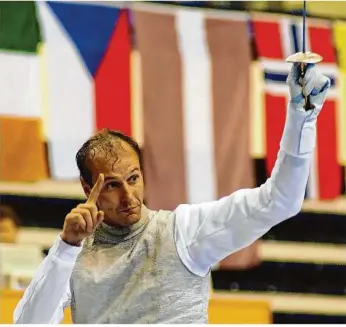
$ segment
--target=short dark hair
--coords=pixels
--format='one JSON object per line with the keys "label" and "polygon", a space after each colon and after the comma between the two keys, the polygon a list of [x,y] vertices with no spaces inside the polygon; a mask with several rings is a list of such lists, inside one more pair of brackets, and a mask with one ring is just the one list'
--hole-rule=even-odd
{"label": "short dark hair", "polygon": [[19,227],[21,226],[21,222],[18,215],[17,214],[12,207],[11,207],[7,205],[0,205],[0,221],[1,221],[7,218],[11,219],[17,227]]}
{"label": "short dark hair", "polygon": [[79,150],[76,155],[76,162],[80,173],[80,177],[90,186],[92,186],[92,173],[90,169],[90,163],[93,159],[97,150],[103,151],[106,160],[110,160],[114,159],[114,164],[118,159],[115,147],[121,147],[120,142],[119,142],[118,146],[114,141],[122,141],[126,142],[136,153],[138,157],[140,165],[140,168],[142,168],[141,152],[138,143],[132,138],[119,131],[106,128],[99,131],[85,142]]}

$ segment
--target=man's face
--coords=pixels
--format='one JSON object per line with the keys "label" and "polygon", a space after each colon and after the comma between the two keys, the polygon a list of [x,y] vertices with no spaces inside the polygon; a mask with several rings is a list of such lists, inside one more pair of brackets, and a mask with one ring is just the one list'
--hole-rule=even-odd
{"label": "man's face", "polygon": [[105,156],[96,154],[91,167],[93,184],[96,182],[100,173],[104,173],[104,185],[99,197],[97,204],[100,210],[104,211],[104,220],[107,224],[115,226],[129,226],[139,221],[141,217],[141,209],[143,201],[144,186],[142,174],[138,157],[135,151],[125,141],[121,141],[121,147],[117,146],[116,154],[117,158],[105,159]]}
{"label": "man's face", "polygon": [[18,233],[18,229],[16,225],[13,220],[13,219],[4,217],[6,218],[1,219],[0,222],[0,242],[5,243],[16,243],[17,233]]}

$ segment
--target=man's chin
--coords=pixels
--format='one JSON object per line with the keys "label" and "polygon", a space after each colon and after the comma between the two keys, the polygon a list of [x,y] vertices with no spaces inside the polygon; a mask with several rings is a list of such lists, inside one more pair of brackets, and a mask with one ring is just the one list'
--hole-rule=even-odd
{"label": "man's chin", "polygon": [[127,214],[124,218],[125,226],[129,226],[137,223],[141,218],[139,214],[137,213],[131,213]]}
{"label": "man's chin", "polygon": [[120,211],[118,214],[119,221],[123,222],[123,224],[127,226],[130,225],[131,225],[139,221],[141,217],[141,209],[139,206],[129,211]]}
{"label": "man's chin", "polygon": [[141,220],[141,217],[139,215],[135,214],[130,214],[132,215],[128,215],[125,220],[125,226],[131,226],[137,223]]}

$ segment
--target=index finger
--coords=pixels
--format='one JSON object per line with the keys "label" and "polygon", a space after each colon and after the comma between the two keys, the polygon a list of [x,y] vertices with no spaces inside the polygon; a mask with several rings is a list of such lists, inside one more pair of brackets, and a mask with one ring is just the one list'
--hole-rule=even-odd
{"label": "index finger", "polygon": [[104,184],[104,175],[101,173],[98,178],[90,193],[89,197],[87,201],[88,204],[96,204],[97,201]]}

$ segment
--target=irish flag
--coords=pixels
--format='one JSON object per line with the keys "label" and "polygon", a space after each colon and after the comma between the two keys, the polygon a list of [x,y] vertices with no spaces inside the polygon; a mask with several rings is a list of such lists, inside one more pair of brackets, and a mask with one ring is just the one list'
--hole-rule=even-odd
{"label": "irish flag", "polygon": [[5,181],[34,181],[47,178],[47,169],[45,151],[41,127],[41,98],[38,49],[41,41],[39,26],[36,16],[35,4],[31,2],[0,2],[0,133],[0,180]]}
{"label": "irish flag", "polygon": [[79,177],[74,157],[80,147],[96,130],[106,127],[113,129],[119,129],[129,135],[133,134],[131,115],[130,69],[131,55],[129,20],[129,12],[113,6],[108,6],[66,2],[39,2],[37,4],[43,40],[42,60],[42,70],[45,88],[44,109],[45,131],[48,145],[51,176],[56,179],[70,179]]}

